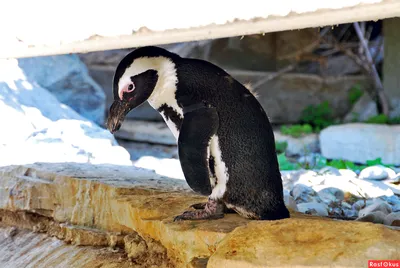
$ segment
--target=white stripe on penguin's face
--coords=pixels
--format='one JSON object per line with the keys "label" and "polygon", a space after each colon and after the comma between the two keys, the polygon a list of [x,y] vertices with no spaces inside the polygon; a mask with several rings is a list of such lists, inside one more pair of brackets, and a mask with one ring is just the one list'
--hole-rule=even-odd
{"label": "white stripe on penguin's face", "polygon": [[[183,118],[183,110],[178,106],[175,95],[177,89],[176,85],[178,81],[175,65],[170,59],[160,56],[158,57],[143,57],[135,59],[131,65],[126,69],[119,81],[118,86],[119,94],[131,81],[131,77],[149,70],[156,70],[158,75],[158,80],[152,94],[148,100],[149,104],[155,109],[158,109],[162,104],[166,104],[171,107]],[[140,90],[140,88],[136,88],[135,90]]]}
{"label": "white stripe on penguin's face", "polygon": [[226,189],[226,186],[229,179],[228,170],[223,160],[222,159],[222,155],[219,142],[218,136],[214,135],[211,141],[211,154],[214,158],[215,166],[215,173],[217,180],[217,185],[214,187],[210,196],[211,199],[216,200],[221,199],[225,193]]}

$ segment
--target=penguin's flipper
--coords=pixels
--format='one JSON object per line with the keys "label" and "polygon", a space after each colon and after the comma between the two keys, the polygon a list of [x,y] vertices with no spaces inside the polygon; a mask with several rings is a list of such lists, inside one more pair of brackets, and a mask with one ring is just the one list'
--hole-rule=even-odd
{"label": "penguin's flipper", "polygon": [[185,116],[181,126],[178,141],[178,147],[179,157],[183,173],[188,184],[194,191],[203,195],[210,195],[212,191],[210,180],[210,173],[208,155],[209,157],[209,146],[211,138],[216,134],[219,126],[219,119],[216,109],[207,105],[200,104],[188,109],[184,109]]}

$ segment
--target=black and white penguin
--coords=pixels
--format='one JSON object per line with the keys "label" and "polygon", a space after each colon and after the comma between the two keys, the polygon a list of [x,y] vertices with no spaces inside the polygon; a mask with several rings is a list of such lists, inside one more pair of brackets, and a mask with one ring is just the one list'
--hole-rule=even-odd
{"label": "black and white penguin", "polygon": [[208,196],[208,202],[202,206],[194,205],[196,210],[184,212],[174,220],[214,219],[222,218],[226,209],[232,209],[245,218],[261,220],[275,220],[289,218],[290,214],[284,203],[282,181],[275,149],[275,140],[271,125],[267,116],[261,105],[249,90],[222,69],[207,61],[185,58],[158,47],[150,46],[136,49],[125,56],[117,67],[113,82],[114,101],[110,108],[106,127],[113,133],[119,129],[127,113],[146,101],[161,114],[169,128],[177,140],[180,163],[187,183],[197,193]]}

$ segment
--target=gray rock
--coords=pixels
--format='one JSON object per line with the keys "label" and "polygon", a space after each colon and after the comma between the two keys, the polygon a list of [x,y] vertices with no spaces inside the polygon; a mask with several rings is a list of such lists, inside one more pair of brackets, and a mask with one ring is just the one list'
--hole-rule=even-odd
{"label": "gray rock", "polygon": [[305,166],[314,167],[316,164],[316,156],[313,154],[307,154],[309,155],[304,155],[299,157],[297,160],[297,162],[303,166]]}
{"label": "gray rock", "polygon": [[366,222],[370,222],[378,224],[383,224],[386,216],[388,215],[386,214],[381,211],[375,211],[367,214],[363,215],[356,219],[358,221]]}
{"label": "gray rock", "polygon": [[0,114],[5,115],[0,117],[0,125],[8,126],[8,130],[0,131],[0,166],[38,162],[79,162],[83,163],[131,165],[129,154],[125,149],[119,146],[113,136],[106,130],[89,121],[67,106],[62,104],[51,94],[32,80],[24,75],[16,60],[0,60],[0,69],[8,71],[0,73]]}
{"label": "gray rock", "polygon": [[321,67],[321,75],[326,76],[330,75],[333,76],[339,76],[349,74],[354,74],[360,72],[360,67],[356,64],[354,60],[350,58],[346,55],[338,55],[334,57],[330,57],[327,61],[326,65],[322,66]]}
{"label": "gray rock", "polygon": [[24,72],[26,77],[52,93],[62,103],[67,105],[84,117],[100,125],[104,124],[105,108],[105,94],[99,85],[91,78],[85,65],[76,55],[60,55],[56,56],[39,57],[27,58],[22,58],[18,60],[18,64]]}
{"label": "gray rock", "polygon": [[372,166],[364,168],[361,172],[358,177],[359,179],[376,180],[383,180],[387,178],[388,176],[388,174],[385,167],[380,165],[375,165],[377,166]]}
{"label": "gray rock", "polygon": [[397,176],[396,172],[392,169],[390,168],[384,167],[384,169],[388,175],[387,177],[388,179],[392,179],[392,180],[396,178]]}
{"label": "gray rock", "polygon": [[142,142],[146,142],[154,144],[169,145],[176,145],[177,141],[168,127],[165,122],[153,122],[137,120],[125,120],[122,124],[120,130],[115,133],[115,137],[128,140]]}
{"label": "gray rock", "polygon": [[364,86],[369,83],[367,78],[363,76],[322,77],[317,75],[292,73],[284,74],[259,86],[257,85],[261,79],[271,75],[273,73],[236,70],[227,70],[230,74],[240,82],[258,86],[255,90],[259,96],[258,99],[266,111],[272,123],[282,124],[297,123],[301,118],[303,110],[311,105],[316,106],[321,104],[321,102],[328,101],[332,109],[332,116],[342,118],[351,108],[351,104],[348,100],[348,90],[356,84],[360,84]]}
{"label": "gray rock", "polygon": [[389,214],[384,218],[384,220],[383,224],[390,226],[395,226],[400,227],[400,212],[393,212]]}
{"label": "gray rock", "polygon": [[353,202],[352,208],[353,210],[358,211],[359,211],[364,208],[368,205],[365,200],[360,200],[356,201],[354,204]]}
{"label": "gray rock", "polygon": [[398,196],[394,195],[387,197],[385,201],[391,205],[393,205],[400,204],[400,198]]}
{"label": "gray rock", "polygon": [[331,175],[340,176],[341,174],[338,169],[335,168],[330,166],[327,166],[325,167],[321,169],[320,169],[318,173],[323,174],[327,174]]}
{"label": "gray rock", "polygon": [[274,133],[275,138],[276,142],[287,142],[288,146],[287,145],[286,153],[288,156],[303,155],[309,155],[310,153],[314,153],[319,151],[319,147],[318,136],[317,134],[309,134],[302,137],[296,138],[287,135],[283,135],[279,130],[275,130]]}
{"label": "gray rock", "polygon": [[327,205],[323,203],[310,202],[308,203],[303,203],[297,204],[298,211],[306,214],[322,216],[324,217],[328,216],[328,207]]}
{"label": "gray rock", "polygon": [[366,163],[367,160],[381,158],[383,163],[386,164],[400,165],[400,125],[379,125],[371,124],[355,123],[353,124],[347,124],[331,126],[321,131],[320,138],[320,143],[322,155],[329,159],[341,159],[361,163]]}
{"label": "gray rock", "polygon": [[395,177],[392,179],[391,183],[396,184],[400,184],[400,173],[397,173]]}
{"label": "gray rock", "polygon": [[352,209],[352,205],[344,201],[342,202],[341,203],[342,207],[348,209]]}
{"label": "gray rock", "polygon": [[158,158],[163,158],[172,159],[170,158],[178,159],[178,151],[177,146],[167,146],[161,145],[151,144],[140,142],[135,142],[124,140],[118,140],[119,145],[125,148],[130,154],[132,161],[135,161],[145,156],[150,156]]}
{"label": "gray rock", "polygon": [[385,214],[386,215],[391,213],[392,211],[392,210],[391,206],[387,203],[383,201],[377,201],[372,204],[360,210],[359,213],[360,217],[364,217],[373,212],[375,212],[379,211]]}
{"label": "gray rock", "polygon": [[320,202],[321,200],[316,192],[312,188],[305,185],[299,183],[299,184],[294,185],[294,186],[290,193],[293,197],[297,204],[302,203],[303,203],[316,202],[314,201]]}
{"label": "gray rock", "polygon": [[392,207],[392,212],[400,212],[400,203],[398,203],[394,205]]}
{"label": "gray rock", "polygon": [[392,167],[392,168],[398,176],[399,174],[400,176],[400,167]]}
{"label": "gray rock", "polygon": [[297,205],[293,197],[289,194],[290,195],[284,195],[284,199],[285,205],[289,208],[290,208],[295,211],[298,211]]}
{"label": "gray rock", "polygon": [[342,190],[332,187],[328,187],[319,191],[318,190],[318,195],[322,200],[323,201],[328,204],[331,202],[335,202],[344,200],[344,193]]}
{"label": "gray rock", "polygon": [[345,217],[350,218],[357,218],[358,216],[358,211],[351,209],[345,209],[343,210]]}
{"label": "gray rock", "polygon": [[344,117],[343,122],[347,123],[356,122],[362,122],[374,116],[378,115],[378,111],[376,103],[372,100],[369,94],[364,93],[361,97],[353,106],[346,116]]}

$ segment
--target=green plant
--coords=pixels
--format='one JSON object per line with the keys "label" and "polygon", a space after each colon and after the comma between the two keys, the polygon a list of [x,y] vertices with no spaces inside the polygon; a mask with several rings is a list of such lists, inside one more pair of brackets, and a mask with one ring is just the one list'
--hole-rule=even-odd
{"label": "green plant", "polygon": [[282,134],[291,136],[296,138],[301,136],[305,134],[309,134],[313,132],[312,126],[308,124],[305,124],[301,125],[296,125],[286,126],[282,126],[281,129]]}
{"label": "green plant", "polygon": [[394,117],[389,119],[389,124],[400,124],[400,116],[398,117]]}
{"label": "green plant", "polygon": [[377,124],[389,124],[391,125],[396,124],[400,124],[400,117],[396,117],[390,118],[387,116],[383,114],[378,114],[380,115],[373,116],[364,121],[364,123]]}
{"label": "green plant", "polygon": [[285,142],[277,142],[275,143],[276,151],[278,154],[283,153],[286,151],[288,144],[288,143],[284,141]]}
{"label": "green plant", "polygon": [[325,128],[333,124],[334,124],[334,119],[332,114],[332,110],[330,106],[328,101],[325,101],[320,104],[315,106],[313,105],[308,106],[303,110],[300,121],[305,124],[309,124],[313,127],[314,131],[318,132],[324,128]]}
{"label": "green plant", "polygon": [[354,105],[360,98],[363,94],[363,91],[361,90],[361,86],[360,84],[356,84],[349,90],[348,94],[348,98],[351,104]]}
{"label": "green plant", "polygon": [[377,124],[386,124],[389,122],[389,118],[386,115],[382,114],[378,114],[380,115],[373,116],[367,119],[364,123]]}
{"label": "green plant", "polygon": [[284,153],[282,153],[277,155],[278,159],[279,166],[281,170],[296,170],[298,169],[298,165],[291,163],[287,158]]}

